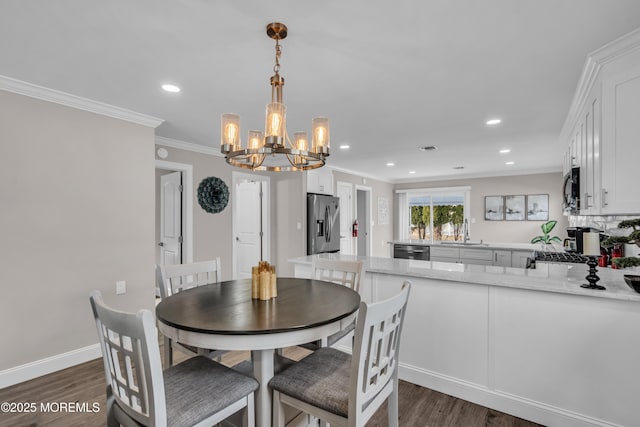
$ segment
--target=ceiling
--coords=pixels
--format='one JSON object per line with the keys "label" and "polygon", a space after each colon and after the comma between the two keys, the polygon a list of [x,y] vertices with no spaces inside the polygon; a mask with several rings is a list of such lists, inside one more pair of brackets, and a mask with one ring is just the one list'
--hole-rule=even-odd
{"label": "ceiling", "polygon": [[[270,100],[269,77],[273,74],[274,42],[265,35],[266,24],[275,20],[287,24],[290,34],[282,43],[281,74],[285,79],[284,95],[289,133],[310,129],[313,116],[328,116],[331,121],[331,153],[328,166],[391,182],[561,171],[564,147],[558,138],[588,53],[640,26],[640,0],[496,0],[330,1],[138,0],[1,0],[0,5],[0,75],[24,81],[164,119],[155,134],[169,139],[218,148],[222,112],[240,113],[244,140],[247,130],[264,128],[264,107]],[[181,93],[171,94],[159,89],[164,82],[181,86]],[[439,150],[423,153],[418,147],[435,144]],[[497,116],[503,122],[491,128],[484,123]],[[349,150],[339,150],[341,144],[351,145]],[[504,147],[512,150],[507,154],[498,153]]]}

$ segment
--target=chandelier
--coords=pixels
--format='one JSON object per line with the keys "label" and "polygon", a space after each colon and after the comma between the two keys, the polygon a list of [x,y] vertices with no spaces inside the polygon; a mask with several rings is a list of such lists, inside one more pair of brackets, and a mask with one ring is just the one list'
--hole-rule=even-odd
{"label": "chandelier", "polygon": [[274,74],[270,80],[272,91],[271,103],[266,105],[266,119],[264,132],[256,130],[249,130],[246,148],[242,146],[240,136],[240,117],[236,114],[223,114],[221,118],[221,152],[225,154],[226,162],[234,166],[255,170],[265,171],[291,171],[315,169],[325,165],[325,160],[329,155],[330,142],[329,137],[329,120],[325,117],[317,117],[312,120],[312,132],[311,145],[306,132],[293,132],[294,140],[292,144],[286,129],[286,109],[282,99],[282,89],[284,85],[284,79],[279,75],[281,50],[279,41],[287,37],[287,27],[280,23],[270,23],[266,29],[267,35],[275,41],[275,57]]}

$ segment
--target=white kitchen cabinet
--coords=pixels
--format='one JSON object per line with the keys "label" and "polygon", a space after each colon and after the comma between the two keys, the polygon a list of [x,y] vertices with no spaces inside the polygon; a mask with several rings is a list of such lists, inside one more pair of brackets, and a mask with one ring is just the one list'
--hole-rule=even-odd
{"label": "white kitchen cabinet", "polygon": [[530,251],[511,251],[511,267],[518,268],[526,268],[528,259],[533,257],[533,251],[529,250]]}
{"label": "white kitchen cabinet", "polygon": [[460,249],[455,247],[445,247],[432,245],[430,248],[430,261],[449,262],[459,262],[460,254]]}
{"label": "white kitchen cabinet", "polygon": [[460,262],[464,264],[487,265],[493,265],[493,250],[470,248],[460,248]]}
{"label": "white kitchen cabinet", "polygon": [[585,65],[574,99],[562,132],[562,139],[568,144],[562,168],[567,173],[572,165],[580,167],[580,215],[637,215],[640,211],[640,193],[637,188],[635,174],[637,159],[640,155],[640,144],[638,138],[640,133],[640,31],[639,29],[590,54]]}
{"label": "white kitchen cabinet", "polygon": [[599,209],[600,201],[600,193],[597,187],[600,180],[601,169],[597,166],[600,153],[600,140],[601,136],[600,132],[601,114],[599,93],[594,93],[590,98],[583,113],[585,128],[584,147],[583,154],[580,165],[581,167],[581,175],[585,175],[581,179],[581,185],[584,193],[583,198],[584,209],[580,211],[586,214],[597,214]]}
{"label": "white kitchen cabinet", "polygon": [[493,264],[491,265],[497,266],[508,267],[512,267],[512,251],[508,250],[493,250]]}
{"label": "white kitchen cabinet", "polygon": [[333,195],[334,188],[333,181],[333,175],[330,169],[322,168],[319,170],[311,170],[307,171],[307,192],[311,193]]}
{"label": "white kitchen cabinet", "polygon": [[435,245],[430,246],[430,260],[440,262],[448,262],[477,265],[489,265],[507,267],[514,267],[525,268],[527,263],[527,258],[531,256],[532,251],[521,251],[506,249],[493,249],[489,247],[476,248],[460,247],[446,247]]}
{"label": "white kitchen cabinet", "polygon": [[640,156],[640,51],[634,55],[629,55],[617,63],[612,65],[603,79],[603,106],[601,161],[601,189],[600,214],[640,214],[640,191],[638,187],[637,167]]}
{"label": "white kitchen cabinet", "polygon": [[586,215],[599,214],[600,193],[598,189],[600,174],[599,159],[601,111],[600,106],[600,91],[596,87],[589,96],[579,115],[579,120],[576,124],[572,139],[573,149],[576,153],[573,157],[572,167],[580,167],[580,215]]}

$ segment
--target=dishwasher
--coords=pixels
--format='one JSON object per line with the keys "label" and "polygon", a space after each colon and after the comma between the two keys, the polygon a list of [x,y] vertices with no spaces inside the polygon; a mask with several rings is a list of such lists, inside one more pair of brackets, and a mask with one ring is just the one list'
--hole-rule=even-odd
{"label": "dishwasher", "polygon": [[394,258],[408,259],[419,260],[424,260],[428,261],[430,259],[430,255],[429,246],[420,245],[402,244],[394,244]]}

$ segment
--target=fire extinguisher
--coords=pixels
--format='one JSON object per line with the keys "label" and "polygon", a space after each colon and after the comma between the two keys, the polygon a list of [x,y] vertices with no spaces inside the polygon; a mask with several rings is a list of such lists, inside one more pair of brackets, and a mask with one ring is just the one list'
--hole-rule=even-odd
{"label": "fire extinguisher", "polygon": [[358,222],[356,219],[353,223],[352,228],[352,237],[358,237]]}

